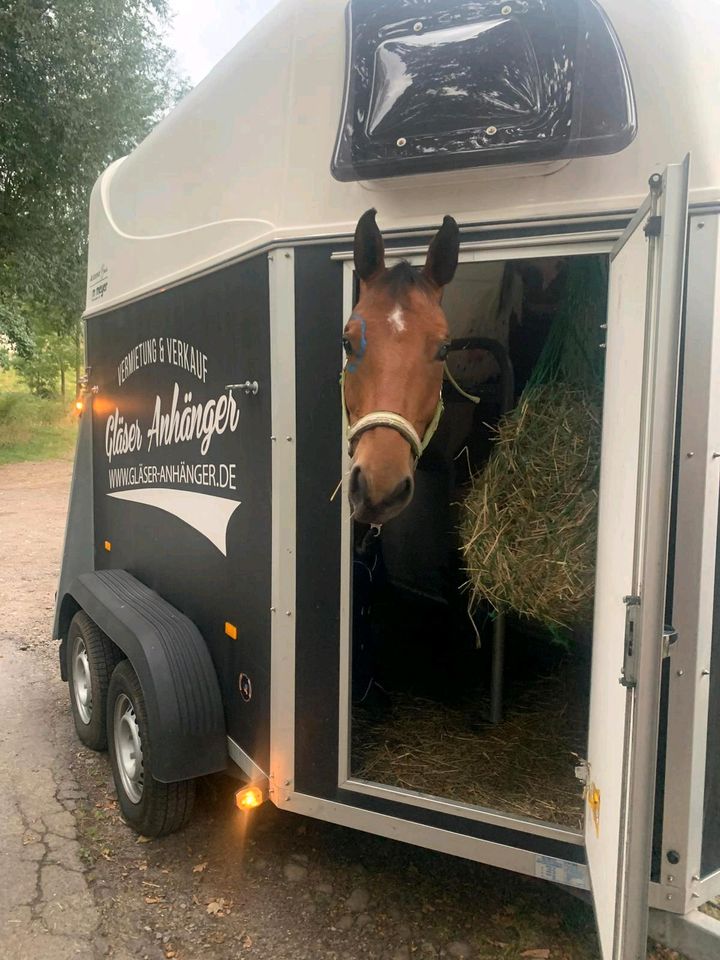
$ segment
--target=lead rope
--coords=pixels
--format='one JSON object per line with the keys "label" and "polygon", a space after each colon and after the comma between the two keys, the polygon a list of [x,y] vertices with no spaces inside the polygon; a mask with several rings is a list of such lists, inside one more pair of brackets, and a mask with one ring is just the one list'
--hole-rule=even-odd
{"label": "lead rope", "polygon": [[480,404],[481,398],[467,392],[461,387],[453,376],[446,361],[444,365],[444,372],[447,379],[459,394],[468,400],[475,404]]}

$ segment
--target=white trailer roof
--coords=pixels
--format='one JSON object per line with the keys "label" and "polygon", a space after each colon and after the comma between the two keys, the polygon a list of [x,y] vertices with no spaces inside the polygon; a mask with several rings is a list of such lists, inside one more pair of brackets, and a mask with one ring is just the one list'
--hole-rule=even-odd
{"label": "white trailer roof", "polygon": [[627,56],[637,100],[639,132],[631,146],[616,155],[532,165],[511,165],[359,183],[339,183],[331,176],[330,165],[341,108],[345,75],[345,0],[282,0],[129,156],[113,163],[98,180],[91,197],[87,313],[92,313],[140,296],[277,241],[352,234],[358,215],[372,205],[378,208],[381,227],[400,229],[437,224],[448,211],[462,223],[492,222],[633,210],[646,192],[648,175],[692,151],[692,202],[720,202],[720,126],[717,122],[717,92],[720,88],[720,4],[691,4],[683,0],[602,0]]}

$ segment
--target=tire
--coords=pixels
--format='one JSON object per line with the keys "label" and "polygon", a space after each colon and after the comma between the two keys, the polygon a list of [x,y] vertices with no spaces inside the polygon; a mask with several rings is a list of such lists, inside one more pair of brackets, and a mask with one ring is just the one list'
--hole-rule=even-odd
{"label": "tire", "polygon": [[117,665],[110,680],[107,702],[107,724],[110,758],[119,804],[124,818],[135,831],[146,837],[158,837],[172,833],[182,828],[190,819],[195,796],[195,780],[190,780],[168,783],[157,782],[152,775],[152,741],[148,723],[144,696],[138,678],[129,661],[125,660]]}
{"label": "tire", "polygon": [[110,678],[116,665],[122,657],[122,653],[88,616],[82,609],[76,613],[70,624],[66,645],[66,666],[71,706],[76,731],[81,743],[96,751],[105,751],[108,745],[106,721],[106,710],[107,694]]}

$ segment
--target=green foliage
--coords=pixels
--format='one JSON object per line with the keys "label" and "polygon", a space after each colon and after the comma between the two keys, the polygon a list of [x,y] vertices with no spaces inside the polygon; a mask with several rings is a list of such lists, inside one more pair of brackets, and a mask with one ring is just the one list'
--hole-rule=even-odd
{"label": "green foliage", "polygon": [[18,353],[13,360],[13,366],[32,392],[38,396],[47,398],[56,397],[59,391],[64,400],[67,395],[65,379],[68,371],[75,367],[76,346],[74,337],[57,332],[52,332],[36,336],[33,350],[24,355]]}
{"label": "green foliage", "polygon": [[57,400],[42,399],[17,390],[12,392],[0,392],[0,465],[24,460],[69,459],[72,455],[77,421],[66,405]]}
{"label": "green foliage", "polygon": [[[56,334],[73,337],[83,303],[87,234],[87,209],[92,185],[102,170],[113,160],[129,152],[186,89],[172,68],[172,53],[162,38],[168,15],[166,0],[0,0],[0,331],[25,355],[39,336],[28,316],[44,308]],[[40,348],[47,347],[45,329],[37,342]]]}
{"label": "green foliage", "polygon": [[30,301],[26,301],[20,305],[18,315],[24,326],[24,336],[20,342],[15,341],[14,352],[7,366],[12,366],[33,393],[41,397],[55,397],[59,393],[63,400],[68,396],[67,383],[69,371],[76,371],[80,356],[80,344],[76,329],[66,333],[62,310]]}

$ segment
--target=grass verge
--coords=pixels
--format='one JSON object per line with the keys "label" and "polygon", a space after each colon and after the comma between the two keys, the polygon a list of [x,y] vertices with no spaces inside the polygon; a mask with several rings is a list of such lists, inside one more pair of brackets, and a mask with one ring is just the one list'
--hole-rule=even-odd
{"label": "grass verge", "polygon": [[35,397],[5,375],[0,385],[0,465],[23,461],[34,461],[50,459],[72,459],[77,425],[70,407],[59,400]]}

